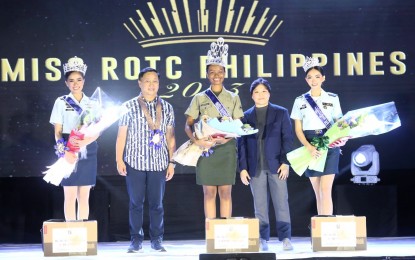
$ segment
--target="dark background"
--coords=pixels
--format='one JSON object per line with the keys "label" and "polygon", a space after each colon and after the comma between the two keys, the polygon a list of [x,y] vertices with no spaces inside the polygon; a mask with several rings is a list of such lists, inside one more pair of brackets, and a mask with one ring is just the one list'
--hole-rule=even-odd
{"label": "dark background", "polygon": [[[257,55],[264,55],[264,71],[272,74],[268,79],[272,86],[271,101],[291,110],[295,97],[308,90],[301,67],[291,72],[294,55],[326,54],[327,58],[325,90],[339,94],[343,112],[368,106],[394,101],[403,126],[385,134],[350,140],[344,148],[340,164],[341,172],[337,177],[333,191],[336,214],[367,215],[369,236],[415,236],[415,225],[411,219],[415,212],[412,201],[415,197],[413,189],[415,162],[412,150],[414,146],[415,99],[414,86],[414,40],[413,31],[415,4],[410,1],[379,0],[375,1],[299,1],[257,1],[235,0],[235,14],[244,6],[245,10],[241,20],[245,21],[252,5],[257,4],[254,15],[258,20],[269,7],[267,18],[278,14],[277,21],[284,21],[273,37],[265,37],[268,41],[265,46],[229,42],[229,55],[236,55],[238,76],[225,79],[225,84],[229,89],[234,84],[243,84],[238,88],[244,110],[253,105],[248,89],[251,82],[258,77]],[[54,66],[60,70],[69,57],[80,56],[88,65],[84,90],[90,96],[98,85],[114,100],[122,102],[139,94],[136,79],[126,79],[125,60],[128,56],[140,58],[140,68],[150,65],[146,58],[154,56],[161,57],[156,66],[161,73],[160,95],[166,95],[173,83],[180,87],[168,101],[173,104],[176,116],[176,133],[178,146],[186,141],[184,130],[184,112],[191,99],[190,95],[200,83],[205,89],[209,82],[200,75],[200,56],[206,55],[210,42],[165,45],[143,48],[122,25],[132,18],[138,22],[137,9],[141,10],[154,33],[148,2],[152,2],[166,32],[163,37],[170,36],[160,8],[171,11],[170,1],[50,1],[0,1],[0,110],[0,242],[29,242],[40,241],[38,230],[44,220],[63,217],[63,196],[61,188],[45,183],[42,179],[42,171],[56,160],[53,149],[53,127],[48,123],[53,103],[57,97],[68,93],[63,77],[48,81],[46,74],[52,72],[44,65],[47,59],[54,58],[61,63]],[[122,240],[128,237],[127,209],[128,201],[123,177],[117,176],[115,166],[115,142],[117,127],[114,123],[99,139],[99,175],[95,189],[91,193],[91,217],[99,220],[100,241]],[[166,239],[200,238],[204,236],[203,201],[201,188],[194,182],[194,168],[177,166],[175,178],[168,184],[166,194]],[[312,189],[307,179],[292,173],[289,182],[291,215],[293,223],[293,236],[308,235],[307,223],[315,211]],[[350,154],[364,144],[373,144],[380,155],[380,182],[374,186],[358,186],[350,183]],[[235,34],[224,32],[223,26],[230,1],[223,1],[219,31],[214,32],[217,1],[207,1],[209,31],[198,32],[196,12],[200,7],[200,1],[188,1],[193,35],[202,39],[208,35],[221,35],[227,40],[235,36],[250,37],[255,26],[246,34],[241,34],[242,24]],[[237,180],[233,192],[234,216],[254,216],[250,191]],[[117,79],[104,79],[102,73],[102,61],[104,57],[113,57],[117,62]],[[166,78],[165,59],[170,56],[179,56],[182,62],[173,68],[183,72],[179,79]],[[394,75],[389,68],[394,65],[389,57],[392,52],[404,52],[405,72],[401,75]],[[363,74],[347,74],[348,54],[360,54],[363,61]],[[13,70],[20,58],[25,60],[25,80],[19,81],[5,76],[8,64]],[[384,70],[383,75],[370,75],[370,53],[383,52],[378,70]],[[184,34],[189,35],[184,19],[183,0],[176,0],[181,18]],[[283,55],[284,76],[276,76],[277,66],[276,55]],[[39,81],[32,79],[32,59],[39,59]],[[249,78],[244,76],[243,55],[251,55]],[[340,54],[340,75],[334,75],[334,53]]]}

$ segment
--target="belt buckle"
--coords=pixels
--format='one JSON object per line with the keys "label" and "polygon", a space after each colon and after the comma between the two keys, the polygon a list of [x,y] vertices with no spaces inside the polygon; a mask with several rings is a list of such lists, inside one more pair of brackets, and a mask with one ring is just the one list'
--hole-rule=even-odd
{"label": "belt buckle", "polygon": [[319,129],[318,130],[314,130],[315,132],[315,134],[320,135],[323,133],[323,130]]}

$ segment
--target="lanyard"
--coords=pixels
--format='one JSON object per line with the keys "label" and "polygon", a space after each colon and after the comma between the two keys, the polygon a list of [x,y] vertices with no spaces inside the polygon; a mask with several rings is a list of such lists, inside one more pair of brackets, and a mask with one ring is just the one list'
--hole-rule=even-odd
{"label": "lanyard", "polygon": [[147,122],[151,130],[156,130],[160,128],[161,122],[161,115],[162,109],[161,102],[160,98],[157,99],[156,110],[156,119],[154,123],[153,120],[146,105],[145,104],[143,97],[141,95],[138,97],[138,101],[143,112],[145,116]]}

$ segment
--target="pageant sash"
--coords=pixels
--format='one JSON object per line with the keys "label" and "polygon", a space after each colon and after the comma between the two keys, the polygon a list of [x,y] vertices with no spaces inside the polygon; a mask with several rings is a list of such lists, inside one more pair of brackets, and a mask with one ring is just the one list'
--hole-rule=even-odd
{"label": "pageant sash", "polygon": [[79,115],[81,114],[83,110],[82,109],[72,98],[68,96],[64,96],[63,98],[66,103],[70,105],[78,114]]}
{"label": "pageant sash", "polygon": [[222,117],[226,116],[227,117],[231,117],[231,116],[228,112],[224,106],[219,100],[213,92],[209,89],[205,91],[206,96],[210,99],[221,115]]}
{"label": "pageant sash", "polygon": [[326,130],[330,128],[332,124],[330,122],[318,106],[309,93],[305,94],[304,95],[304,96],[306,100],[310,105],[311,107],[319,118],[322,121],[326,128]]}

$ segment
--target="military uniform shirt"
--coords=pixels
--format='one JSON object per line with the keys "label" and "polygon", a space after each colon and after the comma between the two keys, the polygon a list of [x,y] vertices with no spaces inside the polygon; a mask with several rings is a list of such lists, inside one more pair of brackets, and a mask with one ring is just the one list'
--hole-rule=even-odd
{"label": "military uniform shirt", "polygon": [[[291,114],[291,118],[295,120],[301,120],[302,124],[303,130],[314,130],[327,128],[322,121],[317,115],[308,102],[305,98],[303,94],[295,99],[295,100]],[[340,105],[339,99],[337,94],[332,93],[321,90],[321,95],[318,97],[312,97],[318,106],[326,117],[332,124],[336,121],[342,117],[342,111]],[[308,93],[311,95],[311,89]]]}
{"label": "military uniform shirt", "polygon": [[[62,133],[65,134],[70,134],[71,130],[72,130],[77,126],[79,118],[78,112],[69,104],[63,99],[67,96],[62,96],[55,100],[50,119],[50,123],[54,125],[55,124],[60,124],[63,126]],[[74,96],[70,93],[68,96],[69,97],[84,110],[88,108],[91,104],[90,100],[84,93],[80,102],[77,101]]]}
{"label": "military uniform shirt", "polygon": [[[212,118],[218,117],[222,116],[214,105],[210,98],[205,94],[205,91],[203,91],[194,96],[188,108],[185,112],[185,114],[191,117],[195,120],[201,116],[206,115]],[[220,94],[216,95],[218,99],[226,109],[233,119],[238,119],[243,117],[243,112],[240,99],[238,95],[225,89],[224,86]]]}

